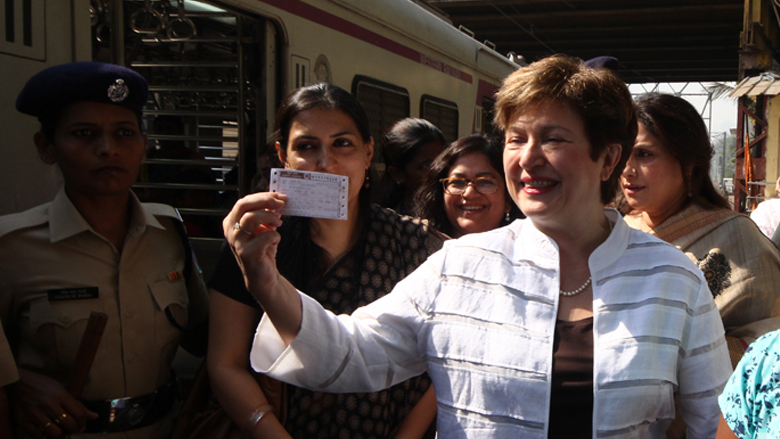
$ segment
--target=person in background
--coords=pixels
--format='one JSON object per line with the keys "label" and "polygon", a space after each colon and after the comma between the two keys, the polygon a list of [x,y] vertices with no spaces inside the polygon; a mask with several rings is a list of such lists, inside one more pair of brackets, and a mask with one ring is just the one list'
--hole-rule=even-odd
{"label": "person in background", "polygon": [[767,439],[780,437],[780,331],[773,331],[762,336],[750,345],[734,371],[719,399],[722,415],[718,428],[716,439]]}
{"label": "person in background", "polygon": [[[170,206],[140,203],[131,190],[143,161],[146,142],[141,123],[141,113],[147,97],[147,81],[130,69],[105,63],[79,62],[49,67],[32,77],[18,96],[16,106],[20,112],[37,117],[42,127],[33,139],[41,160],[60,169],[64,183],[53,201],[21,213],[0,217],[0,317],[16,360],[21,380],[12,387],[11,401],[15,425],[22,437],[52,437],[124,439],[162,439],[170,435],[178,389],[170,366],[180,344],[192,352],[205,355],[205,332],[208,306],[206,291],[177,212]],[[79,401],[66,390],[84,330],[92,311],[108,314],[108,321]]]}
{"label": "person in background", "polygon": [[780,328],[780,297],[777,292],[780,281],[780,253],[747,216],[732,211],[728,202],[714,187],[709,176],[710,162],[713,152],[706,126],[697,110],[684,99],[666,94],[649,94],[635,100],[639,122],[636,141],[621,177],[622,190],[629,207],[625,219],[630,226],[652,234],[678,247],[704,272],[709,288],[723,320],[732,363],[736,365],[749,344],[764,333]]}
{"label": "person in background", "polygon": [[[282,274],[292,282],[339,313],[348,313],[384,295],[442,245],[442,237],[420,221],[369,203],[370,189],[365,183],[374,150],[367,117],[361,104],[346,91],[331,84],[320,83],[295,90],[285,99],[277,112],[274,129],[278,156],[286,169],[321,172],[349,176],[347,221],[286,216],[279,232],[284,239],[275,256]],[[248,362],[252,338],[264,310],[246,289],[243,276],[230,249],[226,247],[209,284],[211,295],[210,347],[206,362],[212,387],[221,405],[237,426],[250,438],[391,438],[402,428],[406,438],[434,437],[428,414],[435,405],[433,397],[425,401],[426,409],[418,408],[421,397],[429,388],[430,380],[427,376],[410,377],[389,389],[368,393],[344,392],[337,394],[307,390],[299,386],[287,386],[286,417],[282,424],[278,412],[270,411],[269,398],[257,382]],[[259,196],[270,196],[270,192],[260,192]]]}
{"label": "person in background", "polygon": [[447,147],[433,162],[415,198],[415,215],[428,220],[431,226],[454,238],[471,233],[483,232],[508,224],[514,219],[522,217],[521,213],[510,197],[507,191],[502,161],[502,146],[499,139],[492,138],[484,134],[472,134],[457,140]]}
{"label": "person in background", "polygon": [[678,393],[690,438],[714,437],[718,416],[717,398],[731,372],[722,324],[702,273],[685,255],[668,243],[628,227],[616,210],[603,208],[616,194],[619,177],[634,142],[637,126],[630,93],[624,83],[607,69],[587,69],[579,59],[558,55],[538,61],[509,75],[497,94],[495,124],[505,132],[504,167],[509,193],[528,218],[494,230],[449,241],[388,294],[348,315],[335,316],[292,285],[277,268],[276,252],[286,245],[277,210],[285,206],[286,195],[274,193],[253,194],[239,200],[223,222],[224,233],[242,268],[248,289],[267,312],[257,329],[249,361],[256,370],[293,384],[326,391],[376,391],[427,371],[433,381],[438,405],[437,434],[443,438],[663,438],[675,412],[673,394]]}
{"label": "person in background", "polygon": [[388,130],[383,139],[382,152],[384,157],[386,168],[382,183],[382,199],[380,204],[385,207],[391,208],[404,215],[411,215],[413,204],[414,192],[423,185],[423,180],[433,160],[444,148],[446,143],[442,132],[428,120],[414,118],[406,118],[398,121]]}
{"label": "person in background", "polygon": [[2,327],[0,324],[0,437],[12,439],[16,437],[13,431],[13,426],[11,420],[10,403],[8,397],[8,386],[18,381],[19,377],[14,358]]}
{"label": "person in background", "polygon": [[[780,224],[780,198],[776,197],[762,201],[754,211],[750,213],[750,217],[756,224],[764,235],[770,238],[772,238],[778,228],[778,224]],[[775,186],[775,193],[780,197],[780,178],[779,176]]]}

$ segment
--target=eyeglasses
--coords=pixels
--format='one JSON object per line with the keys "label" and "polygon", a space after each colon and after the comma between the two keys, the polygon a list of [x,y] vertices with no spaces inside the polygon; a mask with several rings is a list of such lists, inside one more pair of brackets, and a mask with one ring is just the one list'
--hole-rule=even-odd
{"label": "eyeglasses", "polygon": [[439,180],[443,185],[444,191],[452,195],[462,195],[466,190],[470,183],[478,193],[485,195],[495,193],[498,189],[498,182],[492,177],[486,176],[483,176],[472,179],[468,179],[457,177],[444,178]]}

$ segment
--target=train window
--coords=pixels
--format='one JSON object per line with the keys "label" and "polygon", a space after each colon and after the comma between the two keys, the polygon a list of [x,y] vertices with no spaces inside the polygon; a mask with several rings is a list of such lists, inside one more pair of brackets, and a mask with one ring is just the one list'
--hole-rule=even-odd
{"label": "train window", "polygon": [[457,104],[428,95],[421,96],[421,107],[420,111],[421,117],[431,122],[441,130],[447,143],[451,143],[458,138],[458,118],[459,116]]}
{"label": "train window", "polygon": [[[363,105],[368,117],[371,134],[374,139],[374,154],[370,171],[370,180],[377,182],[382,181],[385,169],[385,165],[382,158],[382,139],[384,134],[394,122],[410,116],[410,98],[407,90],[400,87],[364,76],[358,75],[353,78],[352,93]],[[371,188],[372,201],[378,202],[380,197],[379,191],[380,185],[375,183]]]}
{"label": "train window", "polygon": [[[352,92],[363,105],[368,115],[371,133],[375,140],[375,147],[380,146],[381,140],[384,134],[394,122],[410,116],[410,100],[408,91],[404,88],[363,76],[358,75],[353,79]],[[381,150],[375,150],[374,158],[381,157]]]}

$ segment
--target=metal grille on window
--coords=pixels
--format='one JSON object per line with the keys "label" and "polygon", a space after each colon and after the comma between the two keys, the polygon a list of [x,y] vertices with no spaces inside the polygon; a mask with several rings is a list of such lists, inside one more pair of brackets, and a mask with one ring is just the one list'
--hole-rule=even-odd
{"label": "metal grille on window", "polygon": [[[258,97],[265,80],[264,64],[256,61],[262,57],[265,46],[262,41],[266,24],[261,20],[254,20],[202,1],[186,0],[151,1],[127,0],[123,2],[92,0],[100,14],[93,22],[95,39],[93,45],[96,60],[114,62],[120,60],[143,75],[149,83],[150,95],[144,111],[144,124],[148,133],[147,158],[134,190],[142,200],[169,204],[179,209],[191,238],[216,239],[222,237],[221,220],[238,197],[248,191],[256,169],[258,146],[265,137],[265,106],[258,104]],[[108,9],[120,4],[124,32],[120,43],[109,41],[116,36],[105,30],[116,12]]]}
{"label": "metal grille on window", "polygon": [[440,129],[444,135],[445,139],[448,144],[452,142],[458,138],[458,110],[456,104],[441,100],[437,100],[423,97],[423,106],[422,117],[432,123]]}
{"label": "metal grille on window", "polygon": [[[368,115],[371,133],[376,142],[380,142],[384,134],[391,125],[397,121],[409,116],[409,97],[408,92],[390,88],[380,85],[367,82],[359,82],[356,88],[356,97],[363,105]],[[376,151],[374,156],[381,155],[381,151]]]}
{"label": "metal grille on window", "polygon": [[377,183],[382,181],[385,170],[385,165],[382,159],[382,139],[385,132],[398,120],[409,117],[410,100],[408,92],[401,88],[368,79],[356,78],[353,88],[354,95],[363,105],[366,111],[372,136],[374,140],[374,153],[370,173],[370,178],[375,184],[371,185],[371,196],[374,201],[378,201],[380,197],[379,190],[381,186]]}

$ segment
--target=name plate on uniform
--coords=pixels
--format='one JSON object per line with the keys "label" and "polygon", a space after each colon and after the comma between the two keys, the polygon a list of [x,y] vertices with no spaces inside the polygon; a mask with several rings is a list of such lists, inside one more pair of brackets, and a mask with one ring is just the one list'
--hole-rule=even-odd
{"label": "name plate on uniform", "polygon": [[283,215],[347,220],[349,178],[345,176],[323,173],[274,168],[271,170],[270,191],[277,192],[287,195],[288,199],[285,205],[279,212]]}
{"label": "name plate on uniform", "polygon": [[84,299],[97,299],[99,296],[99,291],[98,287],[79,287],[75,288],[52,289],[47,291],[49,301],[79,300]]}

